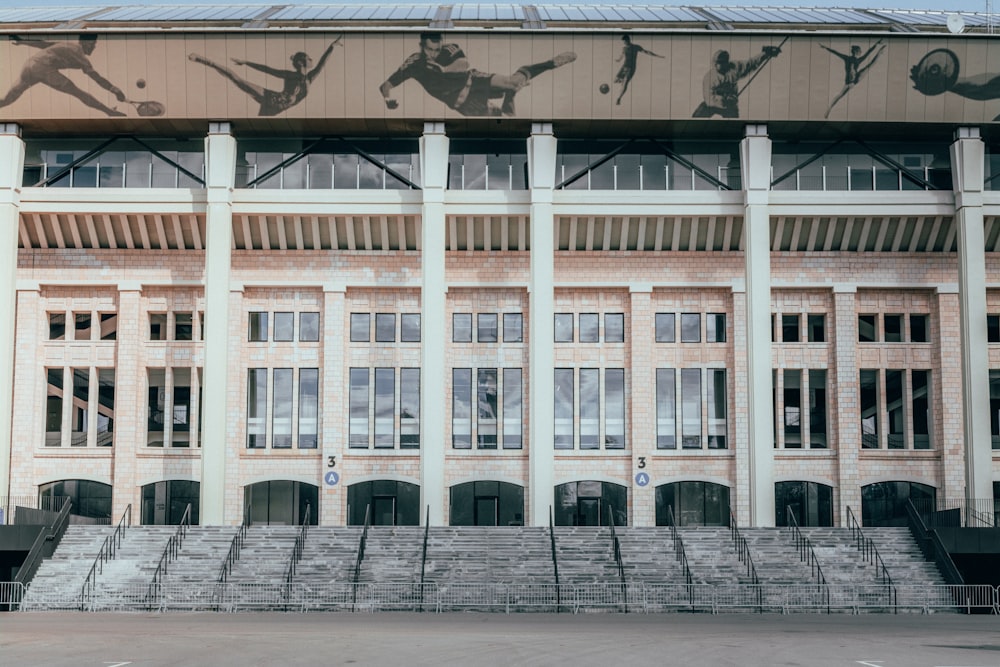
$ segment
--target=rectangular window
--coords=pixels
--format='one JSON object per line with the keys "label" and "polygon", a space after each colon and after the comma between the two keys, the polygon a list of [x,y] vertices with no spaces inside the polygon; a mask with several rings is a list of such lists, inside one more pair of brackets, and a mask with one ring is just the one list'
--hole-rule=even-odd
{"label": "rectangular window", "polygon": [[164,440],[166,400],[166,369],[152,369],[147,370],[148,389],[147,394],[147,446],[164,447]]}
{"label": "rectangular window", "polygon": [[781,318],[782,324],[782,342],[789,343],[796,343],[800,341],[800,314],[782,314]]}
{"label": "rectangular window", "polygon": [[319,312],[302,312],[299,316],[299,342],[318,342],[320,338],[319,316]]}
{"label": "rectangular window", "polygon": [[604,319],[604,324],[605,328],[604,339],[607,343],[624,343],[624,313],[606,313]]}
{"label": "rectangular window", "polygon": [[886,379],[885,394],[887,417],[888,449],[903,449],[905,445],[905,412],[904,408],[905,402],[905,372],[898,370],[885,370]]}
{"label": "rectangular window", "polygon": [[655,340],[659,343],[674,343],[676,339],[675,313],[655,313]]}
{"label": "rectangular window", "polygon": [[88,427],[90,411],[89,405],[90,401],[90,374],[89,369],[73,369],[73,404],[71,409],[72,419],[71,446],[78,446],[82,447],[87,445]]}
{"label": "rectangular window", "polygon": [[198,318],[199,340],[205,341],[205,323],[206,319],[204,311],[198,311]]}
{"label": "rectangular window", "polygon": [[453,313],[453,342],[460,343],[472,343],[472,313]]}
{"label": "rectangular window", "polygon": [[349,399],[350,405],[349,448],[368,448],[369,444],[369,368],[350,368],[350,395]]}
{"label": "rectangular window", "polygon": [[784,411],[783,427],[785,448],[802,448],[802,433],[801,414],[802,410],[801,395],[802,391],[801,380],[802,371],[797,369],[786,369],[783,373],[784,389],[783,393]]}
{"label": "rectangular window", "polygon": [[579,400],[580,434],[579,445],[580,449],[596,449],[600,447],[600,435],[599,431],[600,423],[600,373],[599,369],[588,368],[579,370]]}
{"label": "rectangular window", "polygon": [[391,313],[377,313],[375,319],[375,342],[395,342],[396,336],[395,328],[396,322],[395,314]]}
{"label": "rectangular window", "polygon": [[657,449],[676,449],[676,401],[675,368],[658,368],[656,372],[656,408],[657,430]]}
{"label": "rectangular window", "polygon": [[700,314],[696,313],[683,313],[681,316],[681,342],[686,343],[696,343],[701,341],[700,322]]}
{"label": "rectangular window", "polygon": [[293,411],[292,407],[294,387],[293,368],[274,368],[273,373],[272,404],[272,447],[278,449],[292,448],[292,419]]}
{"label": "rectangular window", "polygon": [[190,447],[191,390],[191,368],[173,368],[172,372],[173,388],[172,403],[170,407],[171,421],[171,447]]}
{"label": "rectangular window", "polygon": [[400,448],[419,448],[420,444],[420,368],[400,368]]}
{"label": "rectangular window", "polygon": [[858,316],[859,342],[878,342],[878,334],[876,320],[876,315],[868,314]]}
{"label": "rectangular window", "polygon": [[860,403],[862,448],[869,449],[879,448],[878,415],[879,408],[878,403],[878,370],[860,370],[859,377],[859,399]]}
{"label": "rectangular window", "polygon": [[[992,450],[1000,450],[1000,370],[989,370],[989,389],[990,411]],[[50,392],[50,402],[52,399],[52,392],[53,383],[51,373],[54,371],[50,370],[50,378],[49,382]],[[61,382],[61,371],[57,371],[60,373],[60,384]]]}
{"label": "rectangular window", "polygon": [[574,370],[570,368],[555,368],[554,373],[554,449],[572,449],[574,445]]}
{"label": "rectangular window", "polygon": [[809,394],[809,430],[810,448],[817,449],[824,449],[828,447],[827,430],[827,370],[808,370]]}
{"label": "rectangular window", "polygon": [[375,420],[374,429],[374,448],[394,449],[395,443],[395,368],[375,368],[375,375],[374,413]]}
{"label": "rectangular window", "polygon": [[163,341],[167,339],[167,317],[166,313],[150,313],[149,318],[150,326],[149,330],[150,334],[149,341]]}
{"label": "rectangular window", "polygon": [[193,340],[193,317],[191,312],[182,313],[178,312],[174,316],[175,323],[174,340],[179,341],[189,341]]}
{"label": "rectangular window", "polygon": [[114,429],[115,369],[98,369],[97,446],[112,446]]}
{"label": "rectangular window", "polygon": [[726,315],[723,313],[710,313],[706,315],[706,341],[712,343],[722,343],[726,342]]}
{"label": "rectangular window", "polygon": [[453,373],[452,387],[453,391],[452,422],[452,444],[455,449],[471,449],[471,408],[472,386],[472,368],[454,368]]}
{"label": "rectangular window", "polygon": [[503,328],[504,326],[503,338],[504,342],[523,342],[523,317],[521,313],[505,313],[503,316]]}
{"label": "rectangular window", "polygon": [[99,313],[100,329],[100,340],[116,340],[117,322],[117,313]]}
{"label": "rectangular window", "polygon": [[65,340],[65,313],[48,313],[49,327],[49,331],[48,340]]}
{"label": "rectangular window", "polygon": [[252,368],[248,370],[247,447],[253,449],[266,447],[267,368]]}
{"label": "rectangular window", "polygon": [[85,313],[74,313],[74,340],[81,341],[89,341],[91,338],[92,324],[92,317],[90,312]]}
{"label": "rectangular window", "polygon": [[708,449],[727,449],[727,406],[726,369],[708,369],[707,396],[708,420]]}
{"label": "rectangular window", "polygon": [[929,320],[929,316],[925,314],[912,314],[909,316],[910,328],[910,342],[930,342]]}
{"label": "rectangular window", "polygon": [[316,449],[318,445],[318,368],[302,368],[299,372],[298,421],[298,449]]}
{"label": "rectangular window", "polygon": [[686,449],[701,448],[701,369],[681,369],[682,431],[682,447]]}
{"label": "rectangular window", "polygon": [[351,313],[350,320],[350,342],[370,342],[370,314],[366,313]]}
{"label": "rectangular window", "polygon": [[930,415],[930,370],[911,370],[912,404],[913,449],[930,449],[930,426],[931,422]]}
{"label": "rectangular window", "polygon": [[497,369],[479,369],[477,380],[477,447],[481,449],[497,449],[497,377]]}
{"label": "rectangular window", "polygon": [[508,368],[503,370],[503,449],[522,449],[522,444],[523,404],[522,369],[518,368]]}
{"label": "rectangular window", "polygon": [[988,343],[1000,343],[1000,315],[993,314],[995,315],[987,315],[987,327]]}
{"label": "rectangular window", "polygon": [[421,342],[421,317],[419,313],[405,313],[400,315],[401,325],[400,338],[401,342]]}
{"label": "rectangular window", "polygon": [[249,342],[266,342],[268,339],[268,312],[251,312],[249,315]]}
{"label": "rectangular window", "polygon": [[825,314],[810,314],[807,316],[808,332],[808,342],[825,342]]}
{"label": "rectangular window", "polygon": [[557,343],[572,343],[574,339],[573,322],[573,314],[569,313],[556,313],[554,316],[554,341]]}
{"label": "rectangular window", "polygon": [[605,369],[605,436],[604,441],[606,449],[625,449],[625,382],[624,369]]}
{"label": "rectangular window", "polygon": [[62,413],[63,405],[63,368],[51,368],[46,371],[47,402],[46,407],[46,427],[45,446],[60,446],[63,417]]}
{"label": "rectangular window", "polygon": [[579,316],[579,343],[594,343],[599,342],[599,316],[595,313],[581,313]]}
{"label": "rectangular window", "polygon": [[884,342],[903,342],[903,316],[898,314],[885,314],[883,319],[884,323]]}
{"label": "rectangular window", "polygon": [[277,342],[289,342],[294,341],[294,313],[290,312],[276,312],[274,315],[274,327],[273,340]]}
{"label": "rectangular window", "polygon": [[477,341],[480,343],[494,343],[498,341],[498,315],[495,313],[480,313],[477,317]]}

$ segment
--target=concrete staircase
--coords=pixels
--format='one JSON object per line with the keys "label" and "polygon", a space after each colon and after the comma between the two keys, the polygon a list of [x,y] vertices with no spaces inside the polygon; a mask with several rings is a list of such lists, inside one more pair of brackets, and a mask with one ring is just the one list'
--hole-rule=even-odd
{"label": "concrete staircase", "polygon": [[556,527],[554,531],[560,584],[611,584],[620,583],[611,536],[610,528],[584,527]]}
{"label": "concrete staircase", "polygon": [[234,536],[238,528],[218,526],[192,526],[188,529],[177,558],[168,564],[162,576],[160,591],[161,598],[172,607],[184,606],[193,610],[212,609],[217,605],[215,585],[223,562],[227,555]]}
{"label": "concrete staircase", "polygon": [[176,530],[176,526],[145,526],[128,528],[124,531],[121,543],[116,552],[115,558],[103,564],[101,571],[97,576],[90,607],[95,610],[117,610],[126,608],[142,600],[146,600],[149,593],[149,585],[165,546],[170,537]]}
{"label": "concrete staircase", "polygon": [[864,529],[864,533],[876,546],[896,587],[898,603],[902,605],[919,604],[920,587],[930,585],[943,585],[945,580],[934,562],[927,561],[908,528],[881,527]]}
{"label": "concrete staircase", "polygon": [[635,527],[618,527],[616,531],[620,544],[626,579],[631,582],[639,582],[653,584],[681,584],[686,583],[680,563],[675,555],[669,531],[659,528]]}
{"label": "concrete staircase", "polygon": [[52,557],[43,561],[28,587],[22,606],[23,610],[44,610],[79,609],[81,590],[84,580],[100,549],[106,538],[113,533],[114,528],[106,525],[79,525],[71,524],[67,529]]}
{"label": "concrete staircase", "polygon": [[258,608],[262,609],[281,608],[286,602],[285,578],[291,554],[299,529],[295,526],[273,525],[258,525],[249,527],[239,557],[228,575],[226,583],[231,584],[226,589],[228,597],[223,601],[222,609],[235,604],[241,608]]}
{"label": "concrete staircase", "polygon": [[[749,584],[753,581],[747,572],[747,565],[739,560],[729,527],[683,527],[678,530],[686,552],[694,583],[720,586],[738,584]],[[666,529],[663,529],[665,536],[670,536]]]}

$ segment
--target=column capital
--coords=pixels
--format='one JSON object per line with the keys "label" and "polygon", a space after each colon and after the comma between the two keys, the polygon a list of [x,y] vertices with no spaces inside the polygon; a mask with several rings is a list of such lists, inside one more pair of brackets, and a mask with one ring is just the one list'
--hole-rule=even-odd
{"label": "column capital", "polygon": [[13,135],[19,137],[21,136],[21,126],[16,123],[0,123],[0,135]]}

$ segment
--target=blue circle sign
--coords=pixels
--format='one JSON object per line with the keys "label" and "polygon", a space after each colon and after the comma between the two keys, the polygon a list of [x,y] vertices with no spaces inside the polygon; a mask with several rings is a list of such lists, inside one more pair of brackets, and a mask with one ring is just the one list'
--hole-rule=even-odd
{"label": "blue circle sign", "polygon": [[650,481],[649,474],[645,472],[640,472],[635,475],[635,483],[640,487],[644,487],[648,485]]}
{"label": "blue circle sign", "polygon": [[324,476],[324,480],[326,484],[330,486],[334,486],[338,484],[340,478],[339,474],[335,471],[328,471]]}

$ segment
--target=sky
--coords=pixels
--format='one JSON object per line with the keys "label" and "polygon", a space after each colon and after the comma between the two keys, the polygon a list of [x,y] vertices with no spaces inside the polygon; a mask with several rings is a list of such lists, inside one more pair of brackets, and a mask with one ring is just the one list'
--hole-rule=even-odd
{"label": "sky", "polygon": [[[797,2],[793,0],[678,0],[674,2],[650,0],[593,0],[586,2],[575,0],[516,0],[505,4],[552,4],[567,5],[590,4],[633,4],[638,5],[782,7],[841,7],[879,9],[913,9],[955,11],[960,10],[986,13],[987,0],[809,0]],[[245,0],[241,3],[230,0],[0,0],[0,7],[77,6],[173,5],[181,4],[220,5],[248,4],[257,5],[289,4],[289,0]],[[366,4],[361,0],[290,0],[308,4]],[[462,4],[462,0],[399,0],[397,4]],[[1000,0],[993,0],[994,13],[1000,13]]]}

